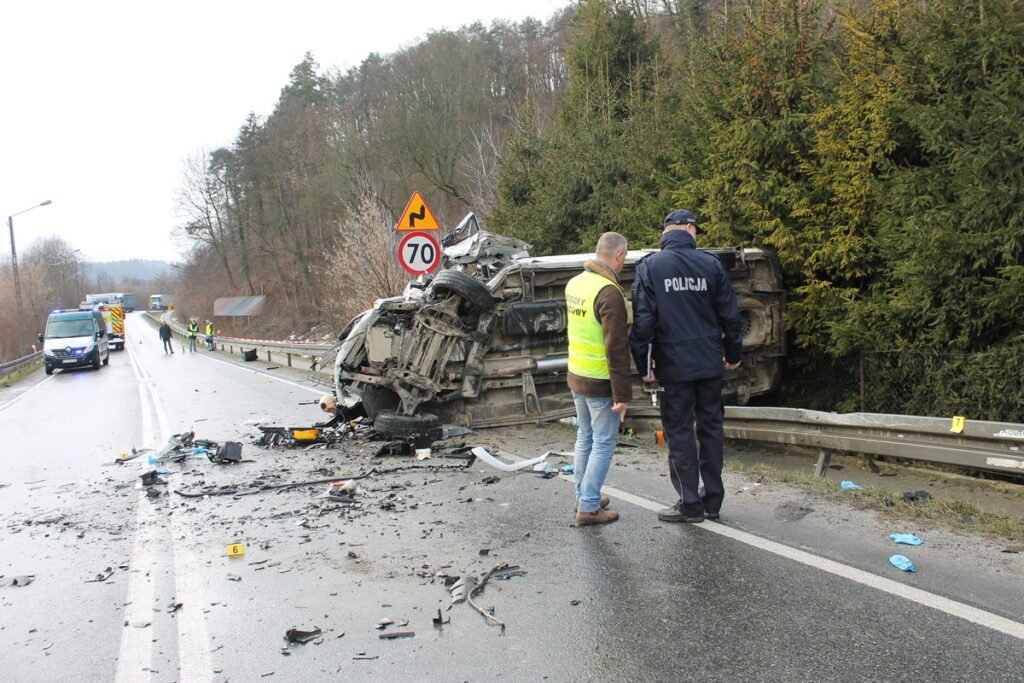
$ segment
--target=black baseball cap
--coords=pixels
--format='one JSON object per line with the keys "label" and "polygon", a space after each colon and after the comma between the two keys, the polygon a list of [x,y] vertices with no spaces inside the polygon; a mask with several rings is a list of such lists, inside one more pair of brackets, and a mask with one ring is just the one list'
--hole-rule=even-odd
{"label": "black baseball cap", "polygon": [[672,211],[665,217],[663,225],[666,227],[670,225],[679,225],[690,224],[694,226],[698,234],[706,234],[706,230],[699,226],[693,214],[689,210],[682,209]]}

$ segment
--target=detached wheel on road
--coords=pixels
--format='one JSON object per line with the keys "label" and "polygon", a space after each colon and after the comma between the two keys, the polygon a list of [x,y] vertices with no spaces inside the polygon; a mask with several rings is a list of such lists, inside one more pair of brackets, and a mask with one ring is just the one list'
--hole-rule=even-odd
{"label": "detached wheel on road", "polygon": [[460,271],[450,270],[443,270],[436,275],[431,283],[430,289],[435,299],[441,299],[453,294],[458,295],[477,313],[482,313],[494,309],[495,301],[487,287],[480,281]]}
{"label": "detached wheel on road", "polygon": [[411,416],[401,415],[390,409],[379,410],[374,420],[374,428],[380,433],[402,438],[425,436],[440,429],[440,422],[434,414],[424,413]]}

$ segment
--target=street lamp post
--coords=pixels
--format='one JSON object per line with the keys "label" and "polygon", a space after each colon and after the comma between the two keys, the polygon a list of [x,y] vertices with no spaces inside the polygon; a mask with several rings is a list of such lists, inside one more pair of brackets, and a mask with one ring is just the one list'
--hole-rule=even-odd
{"label": "street lamp post", "polygon": [[15,293],[17,312],[18,334],[19,351],[21,356],[25,356],[24,327],[22,303],[14,234],[13,227],[13,217],[27,212],[39,207],[51,204],[51,200],[46,200],[40,203],[22,211],[9,215],[8,222],[12,255],[12,265],[15,288]]}

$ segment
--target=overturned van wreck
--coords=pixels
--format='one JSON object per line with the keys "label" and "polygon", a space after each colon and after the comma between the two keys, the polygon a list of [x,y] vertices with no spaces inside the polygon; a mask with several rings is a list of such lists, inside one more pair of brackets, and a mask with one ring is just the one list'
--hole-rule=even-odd
{"label": "overturned van wreck", "polygon": [[[374,308],[358,316],[343,332],[335,368],[336,390],[343,404],[351,406],[360,401],[379,431],[409,437],[438,426],[439,421],[473,427],[494,426],[557,419],[575,414],[567,383],[567,320],[563,288],[593,254],[529,257],[527,243],[476,229],[472,214],[444,242],[444,266],[431,278],[410,283],[402,296],[378,301]],[[774,256],[757,248],[704,249],[722,261],[736,291],[743,324],[743,365],[725,374],[724,391],[726,401],[738,405],[778,387],[784,354],[782,275]],[[631,417],[658,416],[658,411],[645,393],[639,374],[635,374],[635,401],[630,407]],[[630,251],[620,277],[628,295],[636,263],[647,251]]]}

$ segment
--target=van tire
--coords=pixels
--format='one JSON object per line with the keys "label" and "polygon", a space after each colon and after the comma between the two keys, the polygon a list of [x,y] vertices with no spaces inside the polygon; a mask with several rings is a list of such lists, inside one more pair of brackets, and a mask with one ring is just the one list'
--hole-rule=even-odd
{"label": "van tire", "polygon": [[46,375],[52,375],[54,371],[54,369],[51,365],[47,364],[44,364],[44,371]]}
{"label": "van tire", "polygon": [[101,362],[100,353],[98,349],[95,352],[94,358],[92,362],[92,366],[95,370],[99,370],[102,364]]}
{"label": "van tire", "polygon": [[469,275],[460,271],[450,270],[443,270],[436,275],[431,283],[430,288],[435,299],[442,299],[452,294],[459,295],[476,313],[482,313],[493,309],[496,303],[489,290],[483,283]]}
{"label": "van tire", "polygon": [[405,438],[425,435],[432,431],[440,429],[440,422],[434,414],[425,413],[409,416],[397,414],[394,410],[379,410],[374,420],[374,429],[383,434]]}
{"label": "van tire", "polygon": [[103,365],[105,366],[109,364],[109,358],[110,360],[109,353],[108,351],[108,355],[103,359],[102,364]]}

